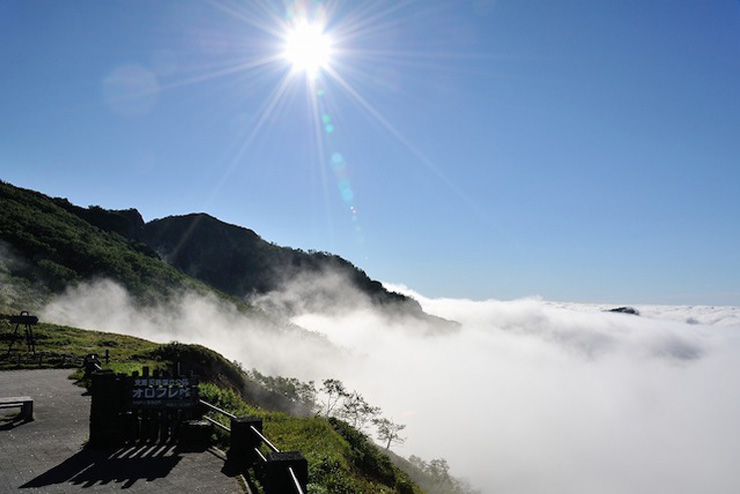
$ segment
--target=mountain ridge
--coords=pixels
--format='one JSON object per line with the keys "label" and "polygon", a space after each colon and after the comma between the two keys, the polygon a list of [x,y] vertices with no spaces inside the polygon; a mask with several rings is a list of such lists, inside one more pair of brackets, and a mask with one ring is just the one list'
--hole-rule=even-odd
{"label": "mountain ridge", "polygon": [[430,332],[456,329],[456,323],[427,314],[415,299],[389,290],[350,262],[334,254],[280,246],[265,240],[249,228],[224,222],[206,213],[193,213],[156,219],[146,223],[136,208],[116,210],[93,206],[86,208],[74,204],[65,198],[51,198],[42,193],[1,182],[0,187],[0,204],[5,212],[0,220],[0,239],[10,246],[10,250],[22,253],[28,268],[19,274],[27,280],[41,279],[55,293],[68,285],[102,276],[119,281],[142,300],[153,297],[155,292],[169,294],[175,289],[210,287],[225,295],[290,318],[300,310],[334,311],[348,310],[366,306],[380,311],[389,318],[408,317],[425,324]]}

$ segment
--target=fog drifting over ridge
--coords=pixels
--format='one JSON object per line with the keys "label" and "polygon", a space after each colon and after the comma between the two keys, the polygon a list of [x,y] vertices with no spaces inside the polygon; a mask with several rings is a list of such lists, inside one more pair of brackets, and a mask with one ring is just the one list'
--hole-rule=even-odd
{"label": "fog drifting over ridge", "polygon": [[[549,302],[536,299],[475,301],[456,299],[429,299],[400,286],[388,287],[414,296],[429,313],[461,322],[461,330],[431,336],[411,321],[387,318],[365,303],[350,311],[305,312],[292,316],[293,323],[325,335],[328,341],[301,337],[299,332],[269,331],[217,299],[184,295],[180,301],[141,312],[135,309],[124,290],[109,281],[72,289],[49,305],[42,314],[44,320],[136,335],[158,341],[178,341],[203,344],[262,372],[318,380],[333,376],[364,395],[369,402],[382,408],[385,417],[407,424],[405,446],[393,448],[400,454],[447,458],[454,475],[465,477],[485,493],[740,493],[740,476],[734,463],[740,455],[740,389],[735,382],[740,372],[740,308],[637,306],[643,316],[602,312],[614,306]],[[275,310],[311,285],[302,280],[297,290],[286,289],[261,302]],[[322,279],[322,290],[333,283],[343,296],[362,296],[342,286],[342,279]]]}

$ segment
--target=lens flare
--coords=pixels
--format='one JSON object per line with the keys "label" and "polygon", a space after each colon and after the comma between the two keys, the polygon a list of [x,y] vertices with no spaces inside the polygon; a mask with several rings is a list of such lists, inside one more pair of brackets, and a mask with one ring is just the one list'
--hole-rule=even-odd
{"label": "lens flare", "polygon": [[302,72],[310,76],[316,76],[320,69],[324,69],[329,66],[332,50],[332,43],[330,38],[323,30],[322,26],[318,24],[311,24],[305,21],[296,24],[286,36],[284,51],[284,56],[291,64],[295,72]]}
{"label": "lens flare", "polygon": [[228,63],[214,66],[168,87],[197,83],[211,79],[238,74],[251,83],[261,84],[269,81],[275,88],[259,109],[251,112],[255,115],[254,124],[240,138],[242,142],[214,191],[213,198],[234,170],[245,161],[247,150],[256,140],[259,133],[281,120],[281,113],[292,105],[291,100],[301,92],[304,83],[312,118],[312,134],[324,189],[328,230],[333,232],[325,172],[333,173],[343,207],[349,209],[351,219],[359,229],[359,217],[355,202],[362,195],[350,178],[349,152],[345,148],[345,121],[342,106],[347,100],[386,130],[420,163],[472,207],[478,209],[458,187],[449,180],[438,166],[397,129],[364,92],[368,84],[396,94],[403,86],[400,81],[404,69],[412,66],[436,70],[440,68],[439,61],[457,56],[452,52],[431,48],[415,49],[413,42],[405,49],[391,48],[400,35],[399,26],[413,24],[417,18],[419,2],[358,2],[350,8],[328,0],[284,0],[280,2],[257,1],[253,2],[210,2],[215,8],[248,25],[249,38],[244,39],[245,54]]}

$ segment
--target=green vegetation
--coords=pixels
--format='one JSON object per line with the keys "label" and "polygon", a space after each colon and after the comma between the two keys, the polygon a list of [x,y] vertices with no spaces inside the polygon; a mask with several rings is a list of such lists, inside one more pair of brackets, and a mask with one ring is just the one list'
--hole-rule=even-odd
{"label": "green vegetation", "polygon": [[143,226],[140,239],[158,252],[163,253],[172,264],[185,273],[225,292],[238,297],[264,293],[280,288],[284,282],[305,274],[342,273],[353,286],[380,305],[403,306],[414,311],[421,311],[420,305],[415,301],[397,293],[388,292],[379,282],[371,280],[366,273],[342,258],[326,252],[307,251],[286,247],[281,247],[264,240],[252,230],[223,222],[206,214],[190,214],[183,216],[169,217],[153,221]]}
{"label": "green vegetation", "polygon": [[[238,416],[258,416],[262,418],[265,435],[284,451],[301,451],[309,462],[309,493],[355,494],[366,493],[388,493],[411,494],[424,492],[399,469],[362,433],[339,419],[316,416],[308,417],[298,417],[279,412],[269,411],[249,405],[233,390],[225,390],[209,384],[202,384],[201,393],[207,401]],[[222,434],[223,446],[227,445],[226,438]]]}
{"label": "green vegetation", "polygon": [[324,401],[318,407],[325,417],[334,417],[339,418],[349,423],[354,429],[363,430],[369,421],[377,426],[377,422],[388,420],[378,418],[381,412],[381,408],[370,405],[361,394],[356,391],[351,392],[347,390],[342,382],[336,379],[327,379],[323,381],[321,390],[325,397]]}
{"label": "green vegetation", "polygon": [[377,418],[373,419],[373,423],[377,428],[378,439],[382,441],[385,445],[385,449],[388,450],[392,444],[402,444],[406,439],[400,436],[400,432],[405,429],[406,425],[396,423],[386,418]]}
{"label": "green vegetation", "polygon": [[44,323],[40,323],[32,327],[35,338],[36,356],[27,351],[23,325],[19,329],[20,338],[14,342],[11,354],[6,355],[11,339],[15,332],[15,325],[9,324],[7,315],[0,315],[0,370],[5,369],[51,367],[77,367],[86,355],[94,353],[102,356],[109,350],[113,363],[108,367],[118,372],[125,372],[132,368],[139,368],[143,365],[157,366],[158,363],[153,353],[158,345],[149,341],[125,335],[83,330],[66,326]]}
{"label": "green vegetation", "polygon": [[[94,206],[84,209],[60,198],[53,198],[0,181],[0,370],[47,367],[79,367],[87,354],[111,355],[104,368],[129,374],[146,366],[152,369],[191,371],[200,376],[203,394],[216,404],[239,415],[258,415],[264,418],[265,432],[282,450],[299,450],[308,458],[311,494],[376,493],[414,494],[424,492],[390,460],[396,456],[375,446],[362,429],[374,422],[386,447],[402,440],[397,434],[405,426],[379,418],[380,410],[367,403],[360,393],[347,391],[339,380],[325,379],[322,390],[330,401],[319,406],[314,382],[304,383],[294,378],[267,376],[256,370],[245,372],[241,366],[202,346],[173,343],[160,345],[135,337],[43,323],[34,326],[36,353],[27,350],[22,326],[16,339],[7,314],[18,314],[22,309],[35,313],[57,295],[84,282],[109,279],[124,287],[138,308],[165,305],[187,292],[210,296],[227,301],[267,329],[288,330],[297,329],[278,317],[273,317],[235,297],[267,293],[295,277],[329,272],[337,274],[391,317],[402,313],[449,330],[452,323],[424,314],[416,300],[390,292],[346,260],[331,254],[280,247],[263,240],[252,231],[203,215],[168,218],[145,224],[136,209],[113,211]],[[312,286],[304,301],[309,308],[313,304],[345,307],[358,301],[337,287]],[[173,266],[161,260],[154,250],[166,256]],[[424,478],[426,469],[411,465]],[[80,370],[73,377],[83,377]]]}
{"label": "green vegetation", "polygon": [[35,310],[49,295],[81,281],[107,277],[122,284],[136,300],[142,303],[150,303],[186,289],[202,292],[209,291],[204,285],[182,274],[150,253],[142,253],[140,246],[115,233],[101,230],[60,206],[52,199],[42,194],[0,182],[0,241],[3,245],[1,274],[6,285],[9,281],[36,292],[31,298],[36,306],[31,306],[24,297],[24,307],[10,306],[15,300],[9,296],[0,301],[0,309],[12,312],[23,309]]}
{"label": "green vegetation", "polygon": [[428,462],[416,456],[412,455],[408,461],[398,458],[395,464],[403,465],[404,470],[407,471],[412,478],[421,485],[428,494],[480,494],[480,491],[471,487],[467,482],[459,480],[451,476],[449,472],[450,467],[444,458],[433,459]]}
{"label": "green vegetation", "polygon": [[316,391],[314,381],[303,382],[295,378],[288,378],[280,376],[268,376],[261,374],[257,369],[253,369],[247,374],[250,378],[261,385],[264,389],[284,398],[287,402],[293,404],[293,413],[310,415],[316,409]]}
{"label": "green vegetation", "polygon": [[[27,351],[24,339],[16,340],[9,358],[4,355],[15,326],[8,323],[6,315],[0,321],[0,336],[5,344],[0,349],[0,369],[76,366],[86,354],[95,353],[102,356],[108,350],[112,361],[103,367],[126,373],[141,371],[143,366],[172,370],[179,364],[183,372],[195,372],[201,379],[201,394],[204,399],[239,416],[261,416],[264,422],[264,433],[283,451],[302,451],[309,463],[309,494],[382,493],[419,494],[424,492],[362,433],[342,420],[313,415],[298,416],[275,410],[272,405],[287,409],[313,385],[290,378],[278,378],[265,376],[256,371],[243,372],[238,365],[227,361],[219,354],[199,345],[187,345],[175,342],[162,345],[126,335],[84,330],[65,326],[41,323],[33,327],[36,338],[36,358]],[[221,445],[227,447],[228,439],[217,429]],[[83,375],[79,370],[73,377],[79,378]],[[261,382],[268,383],[271,389],[264,388]],[[259,388],[262,393],[250,393]],[[268,398],[263,402],[260,396]]]}
{"label": "green vegetation", "polygon": [[242,393],[246,386],[246,377],[240,369],[216,352],[200,345],[190,345],[174,342],[156,347],[151,353],[157,360],[167,362],[173,365],[181,364],[180,372],[184,374],[191,372],[199,376],[205,376],[208,381],[223,388],[235,390]]}

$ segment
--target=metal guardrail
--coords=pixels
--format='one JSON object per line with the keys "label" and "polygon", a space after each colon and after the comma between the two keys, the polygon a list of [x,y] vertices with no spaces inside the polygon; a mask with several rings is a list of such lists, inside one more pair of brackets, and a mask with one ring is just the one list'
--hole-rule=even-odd
{"label": "metal guardrail", "polygon": [[257,457],[260,458],[263,463],[267,463],[267,459],[258,448],[254,448],[254,451]]}
{"label": "metal guardrail", "polygon": [[201,399],[200,398],[199,403],[202,405],[231,419],[237,419],[236,415],[232,414]]}
{"label": "metal guardrail", "polygon": [[218,421],[211,418],[207,416],[202,417],[215,426],[229,433],[231,432],[231,429]]}
{"label": "metal guardrail", "polygon": [[288,470],[291,476],[294,486],[295,489],[298,494],[304,494],[299,481],[292,467],[289,467]]}
{"label": "metal guardrail", "polygon": [[280,453],[280,450],[275,446],[263,435],[253,426],[250,426],[250,428],[254,434],[258,436],[272,451],[276,453]]}
{"label": "metal guardrail", "polygon": [[[231,447],[229,452],[230,460],[234,451],[248,454],[240,459],[253,468],[259,465],[259,471],[266,475],[268,494],[285,494],[285,489],[290,489],[296,494],[305,494],[307,482],[307,465],[304,457],[299,452],[291,452],[283,453],[260,431],[262,420],[255,417],[240,419],[235,415],[201,399],[198,403],[208,410],[221,414],[231,420],[231,428],[211,417],[202,416],[207,421],[230,435]],[[272,452],[267,458],[259,449],[262,443]],[[253,425],[250,423],[258,423],[259,429]],[[244,450],[244,445],[249,445],[247,450]],[[273,484],[277,487],[269,487]],[[253,463],[256,459],[258,464]],[[287,472],[288,478],[284,477]]]}
{"label": "metal guardrail", "polygon": [[[8,363],[27,368],[42,367],[46,364],[56,366],[63,368],[81,367],[84,361],[83,357],[69,354],[61,354],[46,352],[41,352],[37,351],[35,355],[27,352],[18,353],[14,352],[9,357],[4,351],[0,353],[0,362]],[[0,335],[0,341],[2,341],[2,335]]]}

